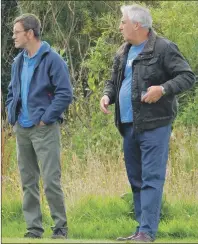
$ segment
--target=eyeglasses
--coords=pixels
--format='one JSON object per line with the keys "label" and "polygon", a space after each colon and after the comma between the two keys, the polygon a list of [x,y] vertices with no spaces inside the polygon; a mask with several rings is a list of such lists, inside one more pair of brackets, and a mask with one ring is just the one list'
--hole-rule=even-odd
{"label": "eyeglasses", "polygon": [[22,30],[21,31],[17,31],[11,32],[14,34],[12,35],[17,35],[22,32],[26,32],[28,30]]}

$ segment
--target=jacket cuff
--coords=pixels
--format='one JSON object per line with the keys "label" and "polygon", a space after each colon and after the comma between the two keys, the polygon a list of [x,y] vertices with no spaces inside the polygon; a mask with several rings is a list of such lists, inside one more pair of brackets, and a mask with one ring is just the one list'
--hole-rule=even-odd
{"label": "jacket cuff", "polygon": [[164,95],[170,95],[171,92],[170,92],[168,84],[165,83],[161,85],[164,89]]}

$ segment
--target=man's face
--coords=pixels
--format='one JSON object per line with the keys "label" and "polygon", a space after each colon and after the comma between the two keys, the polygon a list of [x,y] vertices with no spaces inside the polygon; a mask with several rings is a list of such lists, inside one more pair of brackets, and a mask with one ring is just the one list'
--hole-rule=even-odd
{"label": "man's face", "polygon": [[29,32],[25,31],[23,25],[19,22],[18,22],[14,25],[13,30],[13,35],[12,37],[14,41],[15,47],[16,48],[25,48],[29,40],[28,33]]}
{"label": "man's face", "polygon": [[119,29],[123,36],[124,40],[129,42],[133,44],[136,38],[136,32],[138,28],[138,23],[132,23],[129,18],[127,14],[124,14],[121,19],[121,23],[120,24]]}

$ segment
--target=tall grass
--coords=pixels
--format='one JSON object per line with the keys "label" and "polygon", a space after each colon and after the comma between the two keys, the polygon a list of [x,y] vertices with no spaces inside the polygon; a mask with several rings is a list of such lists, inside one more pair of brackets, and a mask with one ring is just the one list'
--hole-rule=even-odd
{"label": "tall grass", "polygon": [[[63,146],[61,154],[62,178],[62,183],[67,199],[73,203],[84,195],[95,194],[99,195],[118,196],[128,191],[130,188],[127,177],[123,158],[123,154],[120,136],[116,132],[113,136],[119,139],[112,138],[111,142],[109,138],[109,146],[101,147],[102,143],[100,145],[99,149],[92,145],[90,146],[91,136],[87,135],[90,141],[84,147],[83,158],[81,157],[81,153],[78,152],[78,144],[74,147],[75,142],[71,137],[68,143],[68,136],[63,136],[62,141]],[[181,126],[174,129],[171,136],[170,145],[170,149],[165,186],[164,190],[167,200],[179,200],[186,201],[190,200],[197,201],[198,197],[198,138],[197,140],[198,128],[193,128],[189,129]],[[4,136],[2,148],[2,197],[3,197],[9,194],[14,196],[16,192],[17,196],[20,191],[20,182],[18,169],[16,160],[15,137],[10,131],[3,131],[2,136]],[[112,148],[113,153],[109,153],[110,149],[108,148]],[[82,133],[87,133],[87,130]],[[65,143],[67,140],[67,146]],[[82,141],[78,143],[84,143]]]}
{"label": "tall grass", "polygon": [[189,128],[184,127],[180,126],[180,127],[174,129],[172,133],[170,144],[170,151],[167,172],[167,178],[165,186],[165,191],[167,198],[176,200],[187,201],[198,201],[198,141],[197,137],[198,133],[198,128],[193,127]]}
{"label": "tall grass", "polygon": [[[132,196],[127,193],[131,191],[128,181],[124,164],[121,137],[111,123],[107,130],[111,135],[110,139],[102,130],[99,143],[90,131],[90,128],[82,128],[78,130],[73,130],[69,139],[62,126],[62,150],[61,155],[62,177],[62,184],[65,194],[71,238],[108,238],[112,239],[119,235],[131,233],[135,228],[136,224],[133,219]],[[197,138],[198,128],[188,128],[180,126],[174,128],[171,138],[170,145],[170,151],[164,193],[164,197],[159,234],[160,237],[191,237],[198,238],[198,228],[197,224],[198,212],[198,166],[198,142]],[[21,203],[22,195],[19,174],[16,160],[15,141],[15,137],[13,133],[8,130],[4,132],[3,157],[2,194],[3,212],[3,236],[22,236],[25,227],[21,209]],[[41,199],[44,216],[44,225],[47,229],[46,236],[50,234],[49,225],[54,225],[49,215],[49,208],[44,195],[43,190],[41,190]],[[11,226],[16,232],[10,233],[9,229]]]}

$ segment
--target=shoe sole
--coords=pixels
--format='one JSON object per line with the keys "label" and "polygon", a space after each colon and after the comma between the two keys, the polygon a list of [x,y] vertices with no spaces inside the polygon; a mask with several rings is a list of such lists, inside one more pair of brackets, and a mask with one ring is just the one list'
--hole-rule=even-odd
{"label": "shoe sole", "polygon": [[63,236],[53,236],[50,238],[55,239],[67,239],[67,237]]}

